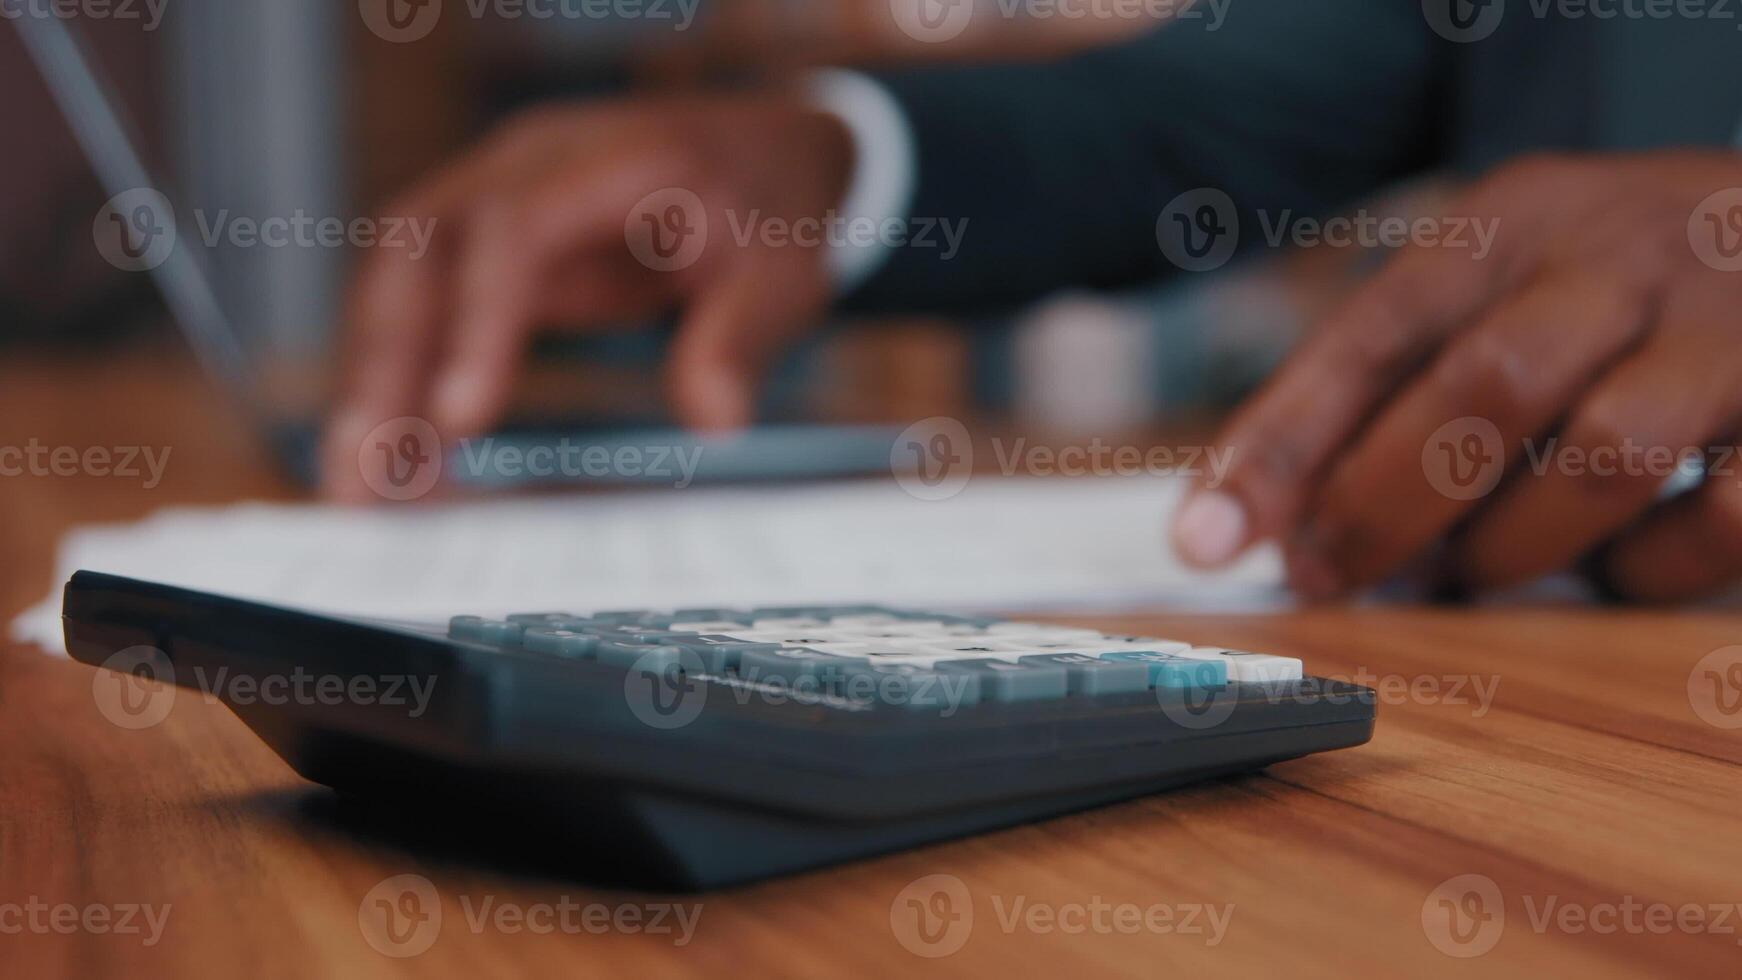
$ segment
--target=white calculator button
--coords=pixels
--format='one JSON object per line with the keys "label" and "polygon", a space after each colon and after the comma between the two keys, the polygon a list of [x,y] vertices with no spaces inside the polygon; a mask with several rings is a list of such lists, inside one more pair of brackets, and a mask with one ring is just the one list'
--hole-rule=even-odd
{"label": "white calculator button", "polygon": [[761,631],[786,631],[797,630],[826,629],[830,625],[821,620],[810,618],[802,618],[786,617],[784,618],[770,618],[754,619],[751,625],[754,630]]}
{"label": "white calculator button", "polygon": [[730,621],[697,621],[693,622],[674,622],[670,627],[671,632],[688,632],[709,635],[730,635],[737,631],[741,631],[747,629],[743,623]]}
{"label": "white calculator button", "polygon": [[796,647],[815,648],[822,644],[837,642],[856,642],[853,638],[825,629],[789,630],[785,631],[765,630],[742,631],[731,636],[751,642],[775,643]]}
{"label": "white calculator button", "polygon": [[949,641],[936,641],[925,644],[927,652],[944,657],[965,660],[983,659],[1015,662],[1020,657],[1041,654],[1025,643],[988,640]]}
{"label": "white calculator button", "polygon": [[918,644],[865,644],[861,654],[879,662],[886,660],[902,660],[906,661],[937,660],[961,657],[957,652],[944,653]]}
{"label": "white calculator button", "polygon": [[902,620],[897,622],[878,625],[877,631],[893,635],[912,636],[941,636],[948,624],[938,620]]}
{"label": "white calculator button", "polygon": [[1191,648],[1176,655],[1191,659],[1210,659],[1221,660],[1227,664],[1230,680],[1245,683],[1281,682],[1303,679],[1305,665],[1298,659],[1217,648]]}
{"label": "white calculator button", "polygon": [[995,635],[1006,636],[1018,635],[1029,638],[1042,636],[1060,639],[1085,638],[1096,638],[1102,635],[1099,631],[1092,629],[1033,623],[1008,622],[994,624],[986,628],[987,632]]}
{"label": "white calculator button", "polygon": [[1077,645],[1081,651],[1099,656],[1107,653],[1126,652],[1149,652],[1162,654],[1179,655],[1190,649],[1192,645],[1182,642],[1155,638],[1120,636],[1105,636],[1097,639],[1079,642]]}
{"label": "white calculator button", "polygon": [[830,619],[831,625],[842,628],[855,627],[873,627],[896,624],[903,622],[899,617],[887,614],[864,614],[856,615],[837,616]]}

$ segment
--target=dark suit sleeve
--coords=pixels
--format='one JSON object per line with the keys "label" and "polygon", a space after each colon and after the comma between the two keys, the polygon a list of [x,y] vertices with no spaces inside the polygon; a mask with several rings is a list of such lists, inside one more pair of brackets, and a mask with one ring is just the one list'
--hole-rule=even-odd
{"label": "dark suit sleeve", "polygon": [[1157,279],[1174,269],[1157,244],[1156,223],[1169,201],[1187,191],[1210,186],[1228,193],[1240,213],[1243,247],[1264,243],[1260,209],[1273,222],[1283,208],[1298,214],[1321,214],[1435,161],[1448,51],[1430,30],[1414,0],[1234,0],[1215,31],[1203,20],[1180,20],[1119,46],[1053,64],[936,69],[882,77],[906,111],[916,134],[919,169],[914,219],[967,220],[958,254],[946,260],[943,248],[905,246],[845,303],[849,311],[985,310],[1025,301],[1064,286],[1109,287]]}

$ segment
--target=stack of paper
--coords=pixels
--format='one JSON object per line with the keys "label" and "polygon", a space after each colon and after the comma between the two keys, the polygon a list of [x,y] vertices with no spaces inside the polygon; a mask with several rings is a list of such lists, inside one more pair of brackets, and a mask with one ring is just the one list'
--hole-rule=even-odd
{"label": "stack of paper", "polygon": [[[892,480],[500,500],[443,507],[346,510],[312,506],[244,505],[221,509],[166,511],[138,524],[80,529],[62,541],[56,581],[89,569],[336,614],[411,621],[440,621],[459,612],[492,615],[523,611],[875,602],[940,610],[1055,611],[1161,608],[1251,610],[1285,603],[1278,558],[1264,550],[1226,573],[1208,576],[1183,568],[1167,549],[1166,521],[1184,488],[1181,479],[1149,477],[1065,480],[977,479],[951,500],[916,500]],[[58,591],[13,624],[15,638],[61,651]]]}

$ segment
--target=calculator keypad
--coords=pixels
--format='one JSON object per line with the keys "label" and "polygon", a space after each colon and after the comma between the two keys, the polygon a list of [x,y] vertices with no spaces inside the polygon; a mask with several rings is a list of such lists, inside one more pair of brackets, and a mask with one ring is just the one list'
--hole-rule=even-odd
{"label": "calculator keypad", "polygon": [[832,690],[903,691],[915,705],[947,692],[953,703],[1030,702],[1132,693],[1159,688],[1214,688],[1230,683],[1286,682],[1303,678],[1299,659],[1189,644],[1172,640],[1104,634],[1093,629],[910,612],[868,606],[763,608],[746,611],[714,608],[681,610],[674,614],[640,610],[614,611],[585,616],[556,612],[516,615],[500,621],[462,615],[450,621],[449,636],[458,641],[620,666],[657,669],[698,664],[708,672],[764,682],[820,684]]}

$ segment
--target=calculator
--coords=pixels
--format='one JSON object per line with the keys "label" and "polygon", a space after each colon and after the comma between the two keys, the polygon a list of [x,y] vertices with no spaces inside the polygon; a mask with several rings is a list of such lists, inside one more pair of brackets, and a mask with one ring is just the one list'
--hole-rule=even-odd
{"label": "calculator", "polygon": [[330,616],[82,571],[66,586],[63,610],[67,649],[80,661],[213,696],[226,704],[302,776],[342,794],[469,837],[504,835],[535,844],[556,868],[615,885],[665,890],[711,889],[1035,821],[1368,741],[1375,723],[1375,693],[1363,687],[1307,675],[1299,658],[1066,626],[861,605],[531,612],[500,617],[458,615],[440,624],[386,623]]}

